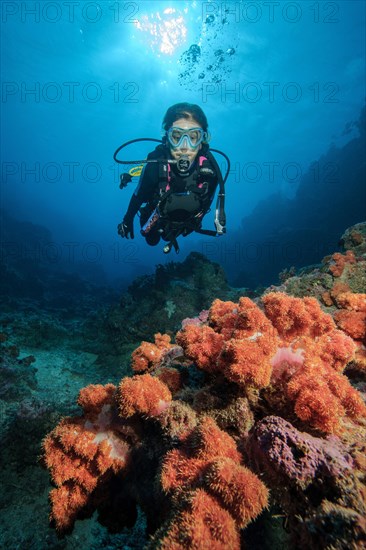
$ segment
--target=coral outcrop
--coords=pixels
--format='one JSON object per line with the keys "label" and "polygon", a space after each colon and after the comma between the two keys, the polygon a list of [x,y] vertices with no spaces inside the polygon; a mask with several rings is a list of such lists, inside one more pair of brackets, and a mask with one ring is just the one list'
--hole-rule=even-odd
{"label": "coral outcrop", "polygon": [[[366,542],[366,462],[366,407],[359,380],[366,374],[362,366],[365,338],[365,295],[352,289],[352,274],[357,273],[363,258],[350,253],[326,259],[324,263],[329,288],[319,290],[318,297],[292,295],[283,288],[272,287],[257,301],[242,296],[237,302],[216,299],[206,313],[192,319],[186,319],[172,342],[170,336],[158,333],[154,342],[143,342],[132,354],[132,376],[123,378],[119,385],[90,386],[82,390],[78,401],[83,410],[81,417],[64,419],[44,441],[44,460],[57,487],[51,494],[51,517],[60,533],[71,529],[76,519],[89,516],[97,509],[100,521],[115,531],[134,522],[137,506],[146,514],[150,548],[177,549],[197,548],[236,549],[246,547],[246,527],[274,505],[281,508],[295,547],[360,549]],[[284,283],[291,286],[291,278]]]}
{"label": "coral outcrop", "polygon": [[141,276],[135,279],[122,296],[119,304],[111,308],[106,318],[101,320],[105,334],[114,345],[114,349],[118,352],[127,344],[133,342],[137,343],[143,340],[152,340],[155,333],[164,333],[173,334],[179,329],[183,318],[193,318],[200,311],[208,308],[215,298],[228,299],[232,297],[238,298],[239,292],[228,286],[223,268],[217,263],[212,262],[200,253],[191,252],[183,262],[169,262],[163,265],[157,265],[154,274]]}

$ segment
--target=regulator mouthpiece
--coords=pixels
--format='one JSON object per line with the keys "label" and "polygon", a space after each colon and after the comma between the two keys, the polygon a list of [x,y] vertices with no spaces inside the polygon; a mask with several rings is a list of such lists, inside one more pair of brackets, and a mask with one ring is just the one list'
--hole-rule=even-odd
{"label": "regulator mouthpiece", "polygon": [[183,155],[178,159],[177,164],[177,168],[179,172],[183,174],[188,172],[191,164],[187,155]]}

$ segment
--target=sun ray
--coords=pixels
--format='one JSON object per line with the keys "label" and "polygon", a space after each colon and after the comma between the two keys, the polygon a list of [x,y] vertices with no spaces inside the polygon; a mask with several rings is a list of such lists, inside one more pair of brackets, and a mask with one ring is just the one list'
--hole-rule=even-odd
{"label": "sun ray", "polygon": [[183,11],[177,9],[172,7],[169,7],[160,12],[141,15],[139,19],[134,23],[137,29],[144,34],[152,51],[159,54],[172,55],[178,47],[184,44],[187,38],[187,28]]}

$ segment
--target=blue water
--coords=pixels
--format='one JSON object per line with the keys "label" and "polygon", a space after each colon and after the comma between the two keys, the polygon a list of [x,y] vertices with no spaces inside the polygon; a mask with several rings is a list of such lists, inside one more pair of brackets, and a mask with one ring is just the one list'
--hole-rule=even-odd
{"label": "blue water", "polygon": [[[155,264],[173,259],[163,255],[161,246],[149,248],[139,234],[133,242],[121,241],[116,232],[135,186],[119,191],[117,168],[112,159],[113,152],[122,142],[139,137],[161,137],[161,123],[167,108],[178,101],[198,103],[206,113],[212,137],[211,146],[223,150],[231,158],[232,170],[227,185],[228,237],[240,227],[244,217],[250,215],[259,202],[277,192],[291,200],[310,164],[326,153],[331,144],[341,147],[358,134],[354,127],[344,134],[345,126],[358,118],[365,99],[365,3],[360,1],[314,2],[300,0],[296,2],[91,2],[65,4],[61,2],[2,2],[2,193],[2,205],[12,217],[44,226],[51,231],[53,247],[40,252],[53,263],[84,264],[91,271],[102,268],[111,281],[122,277],[130,280],[137,274],[153,270]],[[202,251],[202,239],[193,235],[181,242],[181,260],[192,250]],[[191,65],[183,55],[193,43],[201,47],[201,56]],[[142,146],[131,151],[145,157],[150,147]],[[212,213],[207,218],[206,227],[213,229]]]}
{"label": "blue water", "polygon": [[[41,548],[142,548],[146,538],[144,519],[141,515],[133,531],[111,536],[95,520],[78,522],[72,535],[60,541],[48,521],[49,474],[38,465],[42,439],[64,415],[78,415],[77,396],[79,389],[91,383],[118,383],[121,377],[130,374],[130,354],[143,338],[151,340],[156,321],[168,324],[161,331],[175,332],[181,322],[181,312],[186,306],[193,317],[221,292],[229,299],[277,283],[279,272],[319,263],[324,255],[335,252],[342,233],[349,226],[365,220],[365,4],[362,0],[314,1],[199,1],[77,2],[47,1],[1,1],[1,123],[0,322],[1,388],[0,397],[1,547],[37,550]],[[135,219],[135,240],[122,240],[116,233],[138,181],[119,190],[120,167],[113,160],[113,152],[124,142],[139,137],[161,138],[161,123],[168,108],[179,101],[198,104],[208,117],[212,147],[229,155],[232,167],[226,185],[227,235],[215,239],[194,234],[179,240],[182,253],[163,255],[162,246],[149,247],[139,233]],[[209,260],[219,261],[233,288],[226,288],[222,271],[194,255],[182,266],[156,269],[156,277],[135,277],[154,273],[158,264],[185,259],[191,251],[204,253]],[[273,550],[286,547],[280,537],[275,545],[260,524],[254,528],[255,541],[262,537]],[[152,150],[148,143],[129,147],[128,155],[141,160]],[[206,216],[204,228],[213,229],[213,210]],[[120,293],[135,279],[128,295]],[[252,549],[268,547],[259,542]]]}

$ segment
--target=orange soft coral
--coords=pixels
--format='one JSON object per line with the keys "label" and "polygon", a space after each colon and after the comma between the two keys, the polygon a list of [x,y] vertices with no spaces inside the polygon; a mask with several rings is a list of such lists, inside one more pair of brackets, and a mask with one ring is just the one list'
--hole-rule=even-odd
{"label": "orange soft coral", "polygon": [[170,342],[171,340],[170,335],[158,333],[154,335],[155,343],[152,343],[143,341],[139,347],[132,353],[132,362],[131,366],[133,371],[138,372],[143,372],[152,370],[161,363],[164,356],[168,351],[174,347]]}
{"label": "orange soft coral", "polygon": [[283,339],[289,341],[293,340],[296,336],[309,336],[313,338],[331,330],[335,327],[332,317],[321,310],[320,305],[316,299],[311,297],[299,298],[289,296],[283,293],[276,293],[272,292],[262,297],[262,302],[264,306],[266,314]]}
{"label": "orange soft coral", "polygon": [[137,413],[148,416],[153,417],[157,416],[168,408],[172,399],[172,395],[167,385],[157,378],[155,378],[149,374],[136,375],[131,378],[123,378],[118,389],[118,397],[120,416],[127,418]]}
{"label": "orange soft coral", "polygon": [[[346,286],[338,287],[327,298],[338,311],[333,318],[322,310],[314,298],[297,298],[281,293],[269,293],[256,303],[248,298],[241,298],[237,304],[215,300],[205,322],[185,325],[176,338],[178,345],[173,346],[168,335],[156,335],[154,344],[143,343],[133,354],[134,368],[140,372],[154,369],[154,373],[139,374],[123,379],[117,389],[111,384],[104,386],[91,385],[81,390],[78,401],[85,413],[81,417],[64,419],[44,441],[45,459],[57,487],[51,494],[52,516],[60,530],[67,530],[82,513],[100,508],[106,515],[110,511],[103,492],[107,484],[116,481],[118,496],[144,508],[151,525],[156,525],[155,541],[158,547],[168,549],[200,548],[215,549],[227,548],[240,549],[240,531],[268,505],[268,491],[259,478],[243,465],[247,433],[255,421],[275,405],[276,413],[298,418],[304,426],[324,432],[341,434],[346,422],[361,425],[361,417],[366,416],[366,406],[343,372],[353,359],[361,340],[361,322],[353,314],[364,314],[365,295],[353,295]],[[184,361],[178,370],[170,367],[178,353],[183,355]],[[204,371],[204,376],[197,375],[188,360]],[[111,499],[111,512],[114,504],[117,499]],[[270,385],[266,391],[257,390]]]}
{"label": "orange soft coral", "polygon": [[329,307],[333,305],[335,302],[339,294],[350,291],[349,285],[340,281],[337,281],[333,286],[330,291],[325,291],[321,296],[321,298],[324,304]]}
{"label": "orange soft coral", "polygon": [[94,491],[109,469],[115,473],[126,468],[129,459],[130,445],[123,437],[121,422],[117,418],[112,404],[114,399],[115,388],[111,383],[105,386],[92,385],[81,390],[79,397],[79,403],[84,409],[84,415],[75,419],[67,418],[63,419],[60,423],[43,441],[43,456],[45,464],[50,470],[53,480],[57,487],[51,493],[51,499],[52,509],[51,516],[59,530],[63,531],[71,528],[78,514],[90,500]]}
{"label": "orange soft coral", "polygon": [[215,300],[210,308],[208,318],[209,322],[209,326],[213,328],[215,332],[221,334],[227,340],[233,338],[239,339],[252,337],[259,333],[267,332],[274,329],[271,324],[263,313],[253,301],[247,297],[241,297],[238,304],[229,301],[224,302],[220,300]]}
{"label": "orange soft coral", "polygon": [[337,372],[319,360],[307,362],[302,370],[297,372],[290,380],[285,390],[288,398],[294,401],[294,411],[301,420],[313,426],[321,431],[329,433],[339,431],[340,421],[346,415],[352,418],[366,416],[366,408],[360,394],[351,386],[347,377]]}
{"label": "orange soft coral", "polygon": [[[341,419],[345,416],[353,417],[365,414],[365,408],[358,392],[352,388],[347,378],[341,374],[349,362],[353,360],[356,348],[355,342],[343,332],[337,329],[331,316],[323,313],[315,299],[309,298],[300,299],[272,293],[263,297],[266,312],[273,322],[283,340],[281,348],[272,359],[272,381],[274,389],[283,392],[289,402],[293,401],[295,414],[303,421],[324,432],[333,432],[339,429]],[[282,383],[278,386],[280,379]]]}
{"label": "orange soft coral", "polygon": [[334,319],[338,327],[352,338],[355,340],[365,340],[366,334],[366,312],[360,311],[350,311],[342,309],[334,313]]}
{"label": "orange soft coral", "polygon": [[218,503],[234,517],[237,527],[241,528],[245,526],[261,512],[268,502],[268,491],[255,474],[240,464],[241,456],[233,439],[225,431],[220,430],[212,418],[204,417],[200,424],[191,433],[183,447],[169,451],[164,459],[161,476],[161,484],[164,491],[180,497],[187,491],[202,488],[216,498]]}
{"label": "orange soft coral", "polygon": [[350,292],[345,292],[338,295],[336,299],[337,306],[340,308],[334,315],[337,326],[345,332],[355,340],[364,341],[366,342],[366,294],[358,293],[358,294]]}
{"label": "orange soft coral", "polygon": [[[271,378],[272,384],[276,384],[280,380],[287,380],[297,373],[303,371],[308,363],[316,360],[320,360],[320,364],[326,366],[339,372],[343,372],[346,366],[354,357],[356,346],[353,340],[340,330],[335,329],[319,337],[314,339],[307,336],[294,339],[294,341],[289,343],[283,343],[271,360],[273,369]],[[319,369],[319,377],[323,371]]]}
{"label": "orange soft coral", "polygon": [[164,459],[160,480],[163,491],[167,493],[181,491],[189,487],[196,486],[201,477],[206,461],[202,459],[191,456],[187,449],[173,449],[167,453]]}
{"label": "orange soft coral", "polygon": [[262,512],[268,503],[268,490],[255,474],[245,467],[228,458],[221,458],[213,461],[209,464],[205,474],[205,481],[210,492],[221,499],[225,507],[235,519],[236,523],[239,528],[243,528]]}
{"label": "orange soft coral", "polygon": [[213,301],[213,302],[209,310],[208,316],[209,324],[215,331],[221,334],[226,338],[231,338],[233,332],[236,326],[237,320],[237,306],[234,302],[228,301],[224,301],[217,299]]}
{"label": "orange soft coral", "polygon": [[[272,376],[273,384],[280,379],[287,382],[280,385],[278,390],[283,391],[287,399],[294,402],[294,411],[300,419],[322,431],[333,432],[339,429],[341,419],[345,416],[355,417],[365,415],[366,409],[359,394],[350,384],[347,378],[341,374],[345,367],[355,357],[356,343],[345,333],[337,329],[330,315],[323,313],[315,299],[311,298],[298,299],[281,294],[270,293],[262,298],[267,313],[283,340],[281,351],[272,358],[273,371]],[[354,303],[354,299],[349,298],[349,303]]]}
{"label": "orange soft coral", "polygon": [[212,550],[221,550],[225,548],[233,550],[240,550],[240,538],[238,529],[231,515],[224,509],[219,504],[212,496],[202,489],[199,489],[187,495],[184,501],[181,505],[181,511],[177,514],[172,523],[168,524],[163,538],[159,540],[159,549],[164,550],[185,550],[189,548],[193,549]]}
{"label": "orange soft coral", "polygon": [[235,441],[225,432],[219,429],[215,421],[210,417],[204,417],[198,426],[192,430],[185,446],[179,449],[174,449],[168,452],[164,460],[161,477],[161,484],[165,492],[174,492],[189,488],[201,482],[202,473],[210,460],[219,457],[224,457],[229,458],[236,462],[240,462],[241,457],[236,447]]}
{"label": "orange soft coral", "polygon": [[252,339],[232,339],[223,346],[222,353],[219,358],[218,365],[227,379],[243,387],[247,386],[264,387],[269,384],[272,370],[271,357],[275,354],[277,347],[276,340],[260,335]]}
{"label": "orange soft coral", "polygon": [[308,343],[307,347],[308,349],[307,356],[311,356],[311,352],[314,357],[319,356],[320,359],[328,366],[339,372],[343,372],[346,366],[354,357],[356,346],[355,342],[343,332],[335,329],[317,339],[316,342]]}
{"label": "orange soft coral", "polygon": [[232,459],[235,461],[240,461],[240,454],[237,449],[235,442],[232,437],[218,427],[213,418],[206,416],[208,417],[204,417],[193,433],[192,439],[190,443],[192,450],[197,457],[207,460],[219,456],[224,456]]}
{"label": "orange soft coral", "polygon": [[52,510],[50,518],[51,520],[55,521],[56,528],[61,532],[64,532],[70,529],[73,525],[79,511],[87,505],[90,495],[79,486],[72,482],[66,482],[66,483],[57,488],[51,490],[50,495],[50,501]]}
{"label": "orange soft coral", "polygon": [[224,336],[214,331],[214,329],[208,326],[186,325],[184,329],[177,333],[176,340],[178,345],[182,346],[187,357],[195,362],[198,367],[209,372],[214,372],[220,368],[217,364],[217,360],[224,344]]}
{"label": "orange soft coral", "polygon": [[240,298],[236,311],[236,321],[232,331],[232,337],[225,342],[218,360],[218,366],[227,379],[243,387],[247,386],[264,387],[269,384],[272,369],[271,358],[276,352],[279,342],[277,331],[256,304],[248,298]]}
{"label": "orange soft coral", "polygon": [[270,321],[263,312],[252,300],[247,297],[241,297],[238,302],[235,329],[233,332],[232,337],[236,339],[246,339],[255,341],[259,336],[266,335],[266,338],[271,337],[276,337],[277,333]]}
{"label": "orange soft coral", "polygon": [[111,404],[114,398],[116,390],[116,386],[113,384],[100,385],[102,384],[95,385],[91,384],[86,387],[81,389],[79,393],[78,400],[78,404],[85,412],[90,413],[92,412],[97,413],[99,412],[101,407],[106,403]]}
{"label": "orange soft coral", "polygon": [[336,300],[338,307],[348,310],[353,311],[362,312],[366,312],[366,293],[354,293],[350,292],[343,292],[338,294]]}
{"label": "orange soft coral", "polygon": [[197,367],[212,373],[220,372],[229,380],[242,386],[249,385],[260,387],[268,385],[270,378],[271,368],[270,357],[275,354],[278,343],[277,332],[263,313],[253,301],[246,297],[240,299],[238,304],[215,300],[209,311],[209,326],[187,326],[177,334],[177,343],[181,345],[187,357],[195,361]]}
{"label": "orange soft coral", "polygon": [[347,264],[356,264],[356,259],[354,254],[352,250],[347,250],[345,254],[338,253],[334,253],[331,257],[332,264],[330,265],[329,270],[334,277],[340,277],[343,273],[344,269]]}
{"label": "orange soft coral", "polygon": [[362,371],[366,371],[366,351],[365,347],[366,343],[366,294],[362,293],[353,293],[349,291],[345,291],[337,294],[334,300],[339,309],[333,314],[336,325],[353,339],[357,347],[353,361],[353,366]]}

